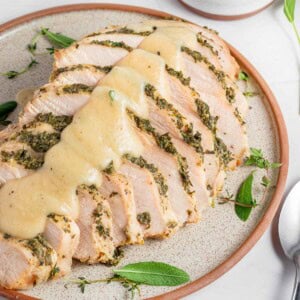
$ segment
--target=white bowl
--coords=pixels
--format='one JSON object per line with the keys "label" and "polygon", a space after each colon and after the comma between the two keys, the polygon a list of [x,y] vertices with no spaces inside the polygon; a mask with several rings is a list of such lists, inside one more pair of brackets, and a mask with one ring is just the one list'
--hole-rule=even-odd
{"label": "white bowl", "polygon": [[237,19],[249,16],[256,13],[260,11],[272,3],[275,0],[180,0],[181,2],[200,14],[209,17],[219,19]]}

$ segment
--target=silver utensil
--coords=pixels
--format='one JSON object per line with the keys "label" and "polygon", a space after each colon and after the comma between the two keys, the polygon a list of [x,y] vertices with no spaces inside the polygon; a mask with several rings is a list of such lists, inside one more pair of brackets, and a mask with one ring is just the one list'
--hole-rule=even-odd
{"label": "silver utensil", "polygon": [[300,300],[300,182],[298,182],[292,189],[287,197],[280,214],[279,221],[279,236],[281,243],[283,249],[287,257],[294,262],[296,269],[296,275],[293,293],[292,300]]}

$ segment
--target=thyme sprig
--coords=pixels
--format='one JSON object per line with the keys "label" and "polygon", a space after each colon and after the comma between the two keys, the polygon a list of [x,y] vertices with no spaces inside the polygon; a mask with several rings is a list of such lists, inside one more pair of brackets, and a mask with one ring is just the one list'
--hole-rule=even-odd
{"label": "thyme sprig", "polygon": [[22,69],[18,71],[13,70],[7,71],[9,72],[0,73],[0,75],[9,78],[7,79],[12,79],[20,75],[25,73],[30,70],[33,66],[37,65],[38,63],[35,59],[31,58],[31,62],[25,67]]}
{"label": "thyme sprig", "polygon": [[127,289],[127,291],[131,293],[131,298],[133,299],[135,295],[135,292],[138,292],[139,297],[141,295],[140,288],[140,284],[130,280],[123,278],[116,274],[111,277],[106,279],[102,279],[90,280],[84,277],[78,277],[77,279],[71,280],[64,286],[67,288],[69,284],[76,284],[79,289],[80,289],[81,293],[85,293],[86,287],[88,285],[99,283],[104,283],[119,282],[123,287]]}
{"label": "thyme sprig", "polygon": [[41,34],[39,31],[33,38],[31,41],[31,43],[27,45],[27,48],[30,53],[34,56],[35,54],[36,48],[37,50],[37,42],[39,39],[41,35]]}
{"label": "thyme sprig", "polygon": [[234,199],[234,195],[233,194],[229,194],[228,190],[226,191],[227,195],[225,196],[220,197],[219,200],[218,204],[222,204],[221,205],[229,202],[233,203],[238,206],[249,208],[253,208],[259,205],[257,204],[255,200],[253,204],[247,204],[239,202]]}

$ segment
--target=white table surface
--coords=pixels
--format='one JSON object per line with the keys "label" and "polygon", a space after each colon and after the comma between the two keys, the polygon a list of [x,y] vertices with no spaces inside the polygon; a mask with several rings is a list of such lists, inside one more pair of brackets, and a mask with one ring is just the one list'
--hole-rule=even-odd
{"label": "white table surface", "polygon": [[[143,6],[157,9],[180,16],[203,25],[207,25],[219,31],[221,36],[237,48],[253,63],[269,84],[276,96],[284,115],[288,130],[290,143],[290,166],[287,187],[287,192],[295,182],[300,179],[300,117],[298,113],[299,109],[300,89],[300,50],[290,25],[282,14],[282,1],[277,1],[269,8],[260,14],[244,20],[227,22],[208,20],[196,15],[180,5],[176,0],[107,0],[98,2],[107,2]],[[189,300],[203,299],[216,300],[221,298],[225,300],[282,300],[290,298],[293,282],[294,272],[293,265],[284,258],[278,241],[275,221],[254,248],[229,272],[207,287],[185,298]],[[22,15],[45,8],[66,4],[88,2],[97,2],[96,0],[91,1],[77,0],[49,0],[45,1],[29,0],[0,0],[0,24]],[[297,2],[298,27],[300,30],[300,1]]]}

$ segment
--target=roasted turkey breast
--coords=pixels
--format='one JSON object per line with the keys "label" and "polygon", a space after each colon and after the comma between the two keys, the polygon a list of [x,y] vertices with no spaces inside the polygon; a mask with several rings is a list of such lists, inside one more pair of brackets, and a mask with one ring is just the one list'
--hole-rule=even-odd
{"label": "roasted turkey breast", "polygon": [[[88,264],[100,263],[116,264],[121,256],[120,246],[142,244],[147,237],[163,239],[173,235],[185,224],[198,222],[201,218],[201,213],[221,191],[227,172],[239,166],[248,150],[246,127],[244,120],[248,107],[247,102],[236,83],[239,67],[223,40],[213,30],[185,22],[166,20],[153,20],[121,27],[115,26],[93,33],[74,43],[70,47],[55,51],[53,70],[49,82],[37,90],[20,115],[17,124],[11,125],[0,133],[0,183],[4,186],[10,182],[17,182],[40,171],[47,160],[48,151],[63,141],[83,160],[90,158],[95,149],[81,147],[88,138],[85,132],[64,130],[82,122],[78,115],[97,95],[96,90],[108,91],[111,106],[119,104],[126,122],[118,129],[123,132],[126,124],[143,150],[138,154],[122,152],[116,161],[111,160],[104,169],[97,164],[98,171],[102,176],[101,186],[84,182],[75,187],[78,206],[77,216],[59,214],[54,211],[47,216],[44,231],[31,239],[16,237],[4,232],[0,233],[0,286],[12,289],[23,289],[55,277],[60,277],[70,272],[73,258]],[[98,145],[104,144],[112,129],[108,127],[106,135],[101,136],[101,132],[95,134]],[[63,152],[55,152],[63,163]],[[108,119],[113,116],[104,116],[99,112],[99,118]],[[83,121],[94,129],[88,118]]]}

